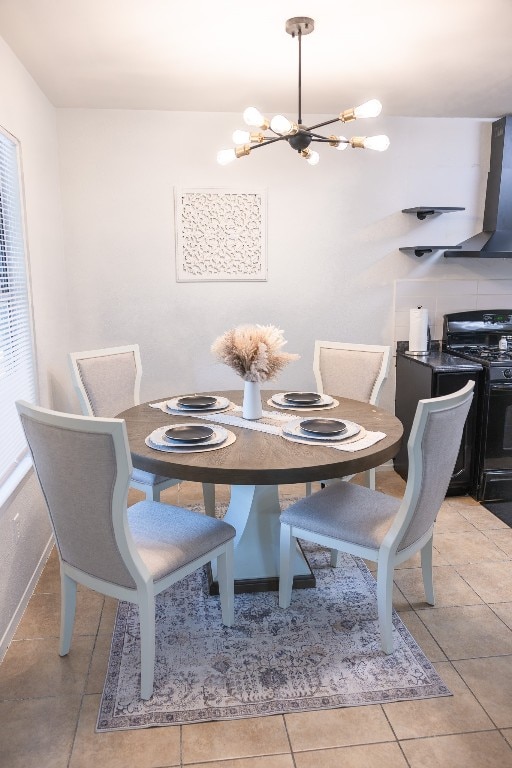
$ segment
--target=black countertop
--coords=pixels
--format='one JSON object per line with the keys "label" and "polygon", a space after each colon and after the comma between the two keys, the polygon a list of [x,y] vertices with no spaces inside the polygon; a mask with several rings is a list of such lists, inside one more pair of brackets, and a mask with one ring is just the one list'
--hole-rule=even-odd
{"label": "black countertop", "polygon": [[480,371],[484,369],[480,363],[468,360],[442,351],[440,341],[433,341],[431,344],[431,349],[429,353],[420,356],[407,354],[408,345],[408,341],[397,341],[397,354],[408,359],[429,367],[434,370],[439,372],[462,371]]}

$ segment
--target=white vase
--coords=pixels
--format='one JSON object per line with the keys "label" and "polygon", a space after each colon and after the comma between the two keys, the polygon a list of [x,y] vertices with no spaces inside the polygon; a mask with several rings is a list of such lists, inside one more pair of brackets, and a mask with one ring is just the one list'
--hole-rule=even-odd
{"label": "white vase", "polygon": [[262,415],[262,408],[260,386],[260,382],[245,381],[244,385],[243,408],[243,418],[250,420],[260,419]]}

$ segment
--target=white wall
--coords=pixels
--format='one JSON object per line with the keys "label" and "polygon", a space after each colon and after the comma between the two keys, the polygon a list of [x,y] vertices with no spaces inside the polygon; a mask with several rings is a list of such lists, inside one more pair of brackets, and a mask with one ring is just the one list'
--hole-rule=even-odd
{"label": "white wall", "polygon": [[[20,141],[26,206],[26,219],[36,341],[39,394],[41,403],[65,409],[69,402],[65,393],[68,375],[65,365],[65,354],[69,347],[67,290],[62,240],[62,216],[58,170],[55,110],[0,37],[0,125]],[[50,537],[50,527],[41,494],[32,475],[0,509],[0,656],[14,629],[39,567]],[[16,526],[12,519],[19,514]]]}
{"label": "white wall", "polygon": [[[180,392],[240,386],[233,372],[213,362],[209,349],[214,338],[230,326],[245,322],[273,323],[284,328],[289,350],[299,352],[303,359],[287,367],[277,384],[286,387],[313,387],[312,356],[314,338],[349,340],[364,343],[392,343],[394,327],[393,288],[395,279],[418,278],[490,279],[510,275],[511,262],[448,261],[437,254],[422,260],[400,253],[399,246],[425,244],[455,244],[481,228],[490,142],[490,124],[482,120],[381,118],[345,128],[349,136],[366,128],[369,133],[388,132],[392,142],[385,154],[348,149],[341,153],[322,146],[320,164],[312,168],[285,145],[266,146],[224,168],[215,164],[216,149],[229,146],[232,129],[240,125],[239,115],[102,110],[58,110],[58,121],[66,248],[70,265],[68,291],[73,308],[72,337],[74,349],[85,349],[139,341],[144,367],[142,398],[148,399]],[[266,187],[268,191],[268,283],[175,283],[174,263],[173,187]],[[400,210],[414,205],[457,205],[467,209],[421,222]],[[391,376],[381,404],[393,408],[393,388]]]}

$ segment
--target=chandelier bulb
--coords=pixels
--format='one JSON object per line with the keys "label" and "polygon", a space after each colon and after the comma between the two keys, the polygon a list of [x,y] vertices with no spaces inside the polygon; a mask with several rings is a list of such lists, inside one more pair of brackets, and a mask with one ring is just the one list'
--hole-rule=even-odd
{"label": "chandelier bulb", "polygon": [[376,99],[372,99],[355,108],[354,110],[354,114],[356,118],[366,118],[377,117],[381,113],[382,109],[382,104]]}
{"label": "chandelier bulb", "polygon": [[320,159],[319,153],[309,148],[306,148],[300,152],[300,155],[307,160],[310,165],[317,165]]}
{"label": "chandelier bulb", "polygon": [[348,146],[350,142],[347,138],[343,136],[339,136],[331,135],[329,138],[329,145],[340,151],[345,150]]}
{"label": "chandelier bulb", "polygon": [[230,163],[236,159],[235,149],[226,149],[220,150],[217,154],[217,162],[221,165],[226,165]]}
{"label": "chandelier bulb", "polygon": [[250,141],[250,133],[251,132],[237,129],[232,133],[232,139],[235,144],[244,144]]}
{"label": "chandelier bulb", "polygon": [[265,131],[269,126],[269,121],[254,107],[249,107],[244,110],[243,116],[244,122],[248,125],[254,127],[263,128]]}
{"label": "chandelier bulb", "polygon": [[273,117],[270,123],[271,130],[280,135],[287,135],[291,133],[293,128],[293,124],[284,116],[278,114]]}
{"label": "chandelier bulb", "polygon": [[377,151],[383,151],[387,150],[390,144],[390,141],[388,137],[384,135],[376,135],[378,136],[364,137],[351,137],[350,142],[351,146],[355,148],[360,148],[369,149]]}

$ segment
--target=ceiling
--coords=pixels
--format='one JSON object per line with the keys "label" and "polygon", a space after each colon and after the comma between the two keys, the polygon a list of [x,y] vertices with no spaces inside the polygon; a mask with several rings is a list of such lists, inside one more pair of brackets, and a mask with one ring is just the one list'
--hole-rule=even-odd
{"label": "ceiling", "polygon": [[270,116],[279,111],[294,117],[297,107],[297,41],[285,33],[286,18],[305,14],[315,19],[315,32],[302,40],[303,113],[333,114],[374,97],[384,104],[383,114],[404,116],[497,117],[512,112],[512,0],[366,0],[359,2],[316,0],[261,0],[251,3],[227,0],[0,0],[0,34],[56,107],[115,108],[197,111],[240,112],[251,103]]}

